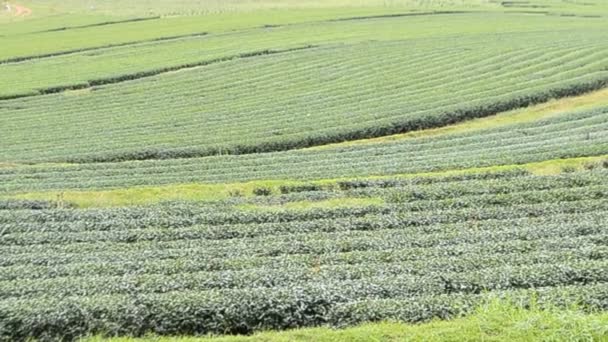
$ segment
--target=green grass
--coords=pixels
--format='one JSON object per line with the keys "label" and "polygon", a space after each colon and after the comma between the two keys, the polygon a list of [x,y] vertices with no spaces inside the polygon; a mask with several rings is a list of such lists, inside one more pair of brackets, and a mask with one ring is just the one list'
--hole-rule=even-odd
{"label": "green grass", "polygon": [[298,210],[302,211],[305,210],[329,208],[342,208],[363,207],[384,204],[384,200],[380,198],[353,198],[344,197],[340,198],[318,201],[301,201],[291,202],[281,205],[267,205],[249,204],[236,206],[236,209],[246,210],[261,211],[292,210]]}
{"label": "green grass", "polygon": [[466,317],[445,321],[436,321],[420,324],[406,324],[389,322],[366,324],[360,326],[343,329],[313,328],[278,332],[268,332],[258,333],[251,336],[185,337],[165,337],[151,336],[144,338],[110,338],[96,337],[83,339],[82,342],[141,342],[146,341],[169,342],[276,342],[301,341],[330,342],[404,341],[445,342],[485,341],[489,342],[536,341],[608,341],[608,312],[589,313],[573,308],[565,309],[551,308],[541,309],[537,307],[525,308],[508,301],[495,300],[478,308],[474,314]]}
{"label": "green grass", "polygon": [[[63,31],[33,34],[25,37],[19,35],[0,37],[0,42],[5,47],[0,53],[0,60],[65,52],[84,49],[89,51],[53,58],[38,59],[16,65],[2,65],[2,73],[18,75],[25,68],[33,78],[28,83],[15,90],[34,89],[74,83],[78,76],[81,81],[99,78],[103,76],[128,74],[136,65],[140,71],[204,60],[213,56],[206,50],[226,47],[226,41],[239,40],[247,45],[235,50],[234,45],[228,45],[222,57],[237,53],[251,52],[256,48],[289,48],[288,39],[300,44],[354,43],[371,40],[400,40],[486,33],[508,33],[538,31],[554,31],[556,26],[587,30],[606,28],[605,22],[599,21],[588,22],[579,18],[570,18],[516,15],[486,14],[444,14],[438,16],[445,26],[438,27],[428,20],[430,16],[418,16],[376,20],[364,20],[333,23],[308,21],[354,16],[361,13],[330,12],[319,13],[288,13],[284,15],[264,13],[235,15],[230,18],[203,20],[197,17],[177,17]],[[64,75],[64,79],[58,78],[62,73],[61,65],[72,62],[74,75]],[[154,42],[159,37],[185,37],[178,40]],[[279,25],[288,23],[290,27],[270,29],[260,27],[266,25]],[[208,37],[187,38],[189,34],[210,33]],[[45,75],[38,70],[52,64],[56,70],[47,70]],[[98,70],[86,65],[82,60],[96,63]],[[172,58],[166,57],[166,50],[172,48]],[[0,95],[7,95],[7,88],[1,87]],[[133,52],[131,56],[124,56],[126,50]],[[131,43],[119,48],[110,46]],[[24,39],[32,44],[23,44]],[[146,55],[139,57],[138,52]]]}
{"label": "green grass", "polygon": [[608,7],[603,0],[577,1],[545,0],[535,0],[510,6],[501,6],[498,1],[476,0],[335,0],[330,1],[312,0],[301,1],[291,0],[276,1],[272,0],[255,1],[249,0],[235,0],[229,1],[207,0],[203,2],[196,0],[173,1],[169,0],[156,0],[152,2],[134,2],[126,3],[118,0],[104,1],[95,0],[83,2],[78,0],[58,1],[47,1],[24,0],[16,2],[33,9],[32,15],[25,18],[17,18],[0,10],[0,24],[6,26],[3,30],[8,33],[20,33],[57,27],[83,25],[135,17],[158,16],[205,16],[232,13],[242,14],[256,12],[279,11],[310,11],[319,10],[328,11],[332,10],[349,11],[356,10],[361,12],[411,10],[447,10],[460,9],[490,11],[523,11],[535,13],[558,15],[565,14],[591,16],[601,16],[608,12]]}
{"label": "green grass", "polygon": [[[265,25],[275,25],[294,24],[363,15],[378,15],[396,13],[394,9],[337,9],[285,11],[266,11],[251,13],[227,13],[204,16],[168,17],[143,21],[118,23],[110,25],[80,28],[71,30],[62,30],[54,32],[35,32],[61,27],[70,27],[64,23],[60,22],[50,27],[43,27],[34,22],[26,27],[30,34],[22,35],[27,32],[17,32],[0,37],[0,42],[4,47],[0,53],[0,60],[18,57],[37,56],[81,49],[88,49],[133,42],[149,41],[163,37],[169,37],[199,33],[221,34],[235,30],[243,30],[261,27]],[[99,17],[99,21],[112,21],[111,17]],[[87,23],[75,22],[74,26],[83,25]],[[29,44],[23,44],[24,40],[28,40]]]}
{"label": "green grass", "polygon": [[[161,15],[202,15],[224,13],[242,13],[273,10],[296,10],[341,8],[345,10],[356,8],[370,9],[377,8],[420,9],[447,9],[454,8],[499,9],[500,7],[483,0],[356,0],[333,0],[329,1],[317,0],[231,0],[227,1],[215,0],[182,0],[178,1],[166,0],[156,0],[152,2],[131,2],[127,3],[117,0],[104,1],[96,0],[83,2],[78,0],[49,1],[22,0],[18,2],[32,8],[34,17],[43,17],[72,12],[78,16],[99,15],[126,16]],[[6,14],[0,12],[0,20],[18,22],[17,20]]]}
{"label": "green grass", "polygon": [[[608,6],[601,0],[577,1],[545,0],[532,0],[508,6],[501,6],[499,1],[477,0],[334,0],[330,1],[316,0],[284,0],[280,1],[272,0],[232,0],[228,1],[214,0],[207,0],[203,2],[196,0],[182,0],[178,1],[164,0],[155,0],[153,4],[146,2],[137,2],[125,3],[119,0],[101,1],[89,1],[85,2],[76,0],[38,2],[34,0],[22,0],[18,2],[34,9],[34,15],[40,17],[70,12],[80,15],[102,14],[115,16],[168,15],[194,15],[229,12],[247,12],[274,9],[324,9],[334,7],[350,8],[381,7],[410,8],[425,9],[466,8],[503,11],[520,11],[583,14],[595,14],[608,12]],[[0,16],[1,20],[10,20],[9,16]]]}

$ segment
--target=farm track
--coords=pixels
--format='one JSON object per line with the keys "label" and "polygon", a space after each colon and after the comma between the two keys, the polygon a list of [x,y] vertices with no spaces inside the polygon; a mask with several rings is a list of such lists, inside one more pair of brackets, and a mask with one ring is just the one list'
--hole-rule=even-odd
{"label": "farm track", "polygon": [[32,10],[26,7],[19,5],[12,5],[12,6],[14,10],[15,11],[13,15],[16,17],[26,17],[31,15],[32,14]]}

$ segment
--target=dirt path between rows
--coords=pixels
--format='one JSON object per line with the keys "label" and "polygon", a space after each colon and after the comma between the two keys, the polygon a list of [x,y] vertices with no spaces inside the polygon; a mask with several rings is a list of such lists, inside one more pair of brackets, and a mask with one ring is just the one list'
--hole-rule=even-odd
{"label": "dirt path between rows", "polygon": [[28,16],[32,14],[32,10],[26,7],[18,5],[14,5],[15,12],[15,16],[21,17]]}
{"label": "dirt path between rows", "polygon": [[4,9],[11,13],[12,13],[13,16],[18,17],[23,17],[28,16],[32,14],[32,10],[29,8],[20,5],[7,3],[4,3]]}

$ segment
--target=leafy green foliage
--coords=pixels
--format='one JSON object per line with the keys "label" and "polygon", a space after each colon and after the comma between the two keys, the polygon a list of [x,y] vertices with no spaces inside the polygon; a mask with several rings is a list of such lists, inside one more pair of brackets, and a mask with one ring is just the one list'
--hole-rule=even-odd
{"label": "leafy green foliage", "polygon": [[[142,341],[203,342],[249,342],[256,341],[279,342],[310,341],[330,342],[347,341],[417,341],[446,342],[477,341],[482,340],[499,342],[544,340],[548,341],[565,340],[576,340],[584,336],[592,340],[601,340],[606,334],[608,314],[599,312],[588,313],[576,308],[564,308],[541,306],[534,302],[518,302],[517,300],[492,298],[475,309],[474,313],[465,317],[444,321],[436,320],[432,322],[420,324],[409,324],[393,322],[370,323],[344,329],[332,329],[327,327],[298,329],[280,332],[273,331],[257,333],[250,336],[171,337],[147,336]],[[143,339],[125,337],[106,339],[99,335],[85,340],[87,342],[139,342]]]}
{"label": "leafy green foliage", "polygon": [[[71,339],[92,333],[141,335],[149,332],[164,334],[248,333],[264,329],[281,329],[321,325],[341,326],[388,319],[416,322],[467,314],[489,295],[521,298],[523,302],[535,296],[543,305],[567,305],[575,302],[588,308],[606,309],[608,254],[603,223],[608,217],[608,173],[601,168],[590,171],[539,177],[519,171],[434,178],[360,182],[334,189],[318,188],[291,189],[280,194],[231,199],[226,202],[203,205],[176,202],[153,206],[107,209],[20,209],[0,210],[0,254],[0,336],[6,339]],[[388,204],[362,207],[300,210],[240,211],[233,206],[245,203],[287,203],[307,198],[312,201],[347,196],[392,198],[398,193],[404,194]]]}

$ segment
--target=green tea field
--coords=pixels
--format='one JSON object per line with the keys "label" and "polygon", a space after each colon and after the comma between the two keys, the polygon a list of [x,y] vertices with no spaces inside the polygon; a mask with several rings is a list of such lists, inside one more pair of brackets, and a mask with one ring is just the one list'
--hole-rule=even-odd
{"label": "green tea field", "polygon": [[608,2],[603,0],[297,0],[10,0],[0,6],[0,341],[424,341],[608,341]]}

